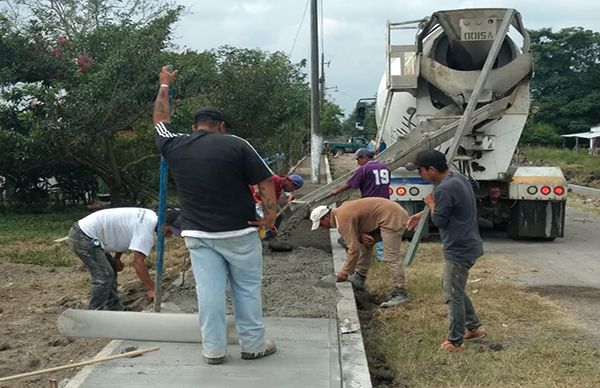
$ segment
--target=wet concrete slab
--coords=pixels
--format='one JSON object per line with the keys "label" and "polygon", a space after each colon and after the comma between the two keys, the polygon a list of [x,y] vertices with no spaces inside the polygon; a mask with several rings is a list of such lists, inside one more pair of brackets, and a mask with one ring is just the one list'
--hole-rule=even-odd
{"label": "wet concrete slab", "polygon": [[327,319],[283,318],[265,318],[268,336],[276,342],[278,350],[275,354],[258,360],[241,360],[239,345],[229,345],[228,350],[229,354],[225,363],[220,365],[207,365],[202,360],[202,344],[155,342],[120,340],[111,342],[99,356],[103,357],[118,354],[124,349],[134,346],[141,348],[160,347],[158,351],[146,353],[139,357],[115,360],[94,365],[88,366],[70,381],[66,388],[82,387],[221,387],[241,388],[268,387],[324,387],[341,386],[338,339],[336,321]]}

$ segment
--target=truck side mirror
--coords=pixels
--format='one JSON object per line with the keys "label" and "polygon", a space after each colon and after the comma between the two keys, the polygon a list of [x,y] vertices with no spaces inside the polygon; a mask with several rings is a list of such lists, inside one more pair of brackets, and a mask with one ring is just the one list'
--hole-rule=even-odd
{"label": "truck side mirror", "polygon": [[363,106],[361,106],[357,108],[356,113],[356,119],[355,128],[358,130],[364,130],[364,125],[366,114],[366,108]]}

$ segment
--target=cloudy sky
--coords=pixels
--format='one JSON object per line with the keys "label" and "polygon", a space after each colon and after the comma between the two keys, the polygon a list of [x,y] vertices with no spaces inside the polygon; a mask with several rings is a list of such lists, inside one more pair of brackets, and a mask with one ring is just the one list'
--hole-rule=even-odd
{"label": "cloudy sky", "polygon": [[[550,27],[556,30],[566,27],[579,26],[600,32],[600,2],[588,0],[537,0],[533,1],[517,0],[491,0],[484,3],[480,1],[362,0],[319,0],[319,12],[322,6],[323,44],[325,62],[331,62],[325,69],[327,94],[347,113],[352,111],[358,98],[374,96],[384,67],[384,33],[387,20],[397,22],[420,19],[438,10],[478,7],[514,8],[521,13],[526,28],[531,29]],[[256,48],[270,52],[279,51],[289,54],[294,63],[306,58],[310,61],[310,6],[308,0],[177,0],[190,10],[178,24],[174,34],[176,45],[202,51],[225,45],[248,48]],[[402,43],[413,44],[412,40]]]}

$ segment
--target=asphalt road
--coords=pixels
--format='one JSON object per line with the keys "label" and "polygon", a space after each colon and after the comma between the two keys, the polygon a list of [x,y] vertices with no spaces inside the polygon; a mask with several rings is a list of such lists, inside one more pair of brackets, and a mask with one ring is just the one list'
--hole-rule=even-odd
{"label": "asphalt road", "polygon": [[531,269],[518,274],[518,279],[532,291],[548,297],[564,305],[577,321],[600,343],[600,217],[593,212],[568,205],[565,223],[565,237],[551,242],[525,241],[515,241],[506,238],[504,234],[487,230],[482,230],[486,251],[501,254]]}

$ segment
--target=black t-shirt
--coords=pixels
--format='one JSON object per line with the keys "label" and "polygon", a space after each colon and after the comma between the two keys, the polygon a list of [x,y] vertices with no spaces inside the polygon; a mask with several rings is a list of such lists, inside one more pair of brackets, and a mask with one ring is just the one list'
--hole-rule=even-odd
{"label": "black t-shirt", "polygon": [[169,164],[169,168],[177,186],[182,207],[182,229],[213,233],[241,230],[249,227],[248,221],[255,219],[255,205],[249,187],[270,177],[272,172],[252,146],[245,140],[236,136],[202,131],[197,131],[190,134],[179,134],[170,123],[162,122],[156,125],[155,139],[159,150]]}

